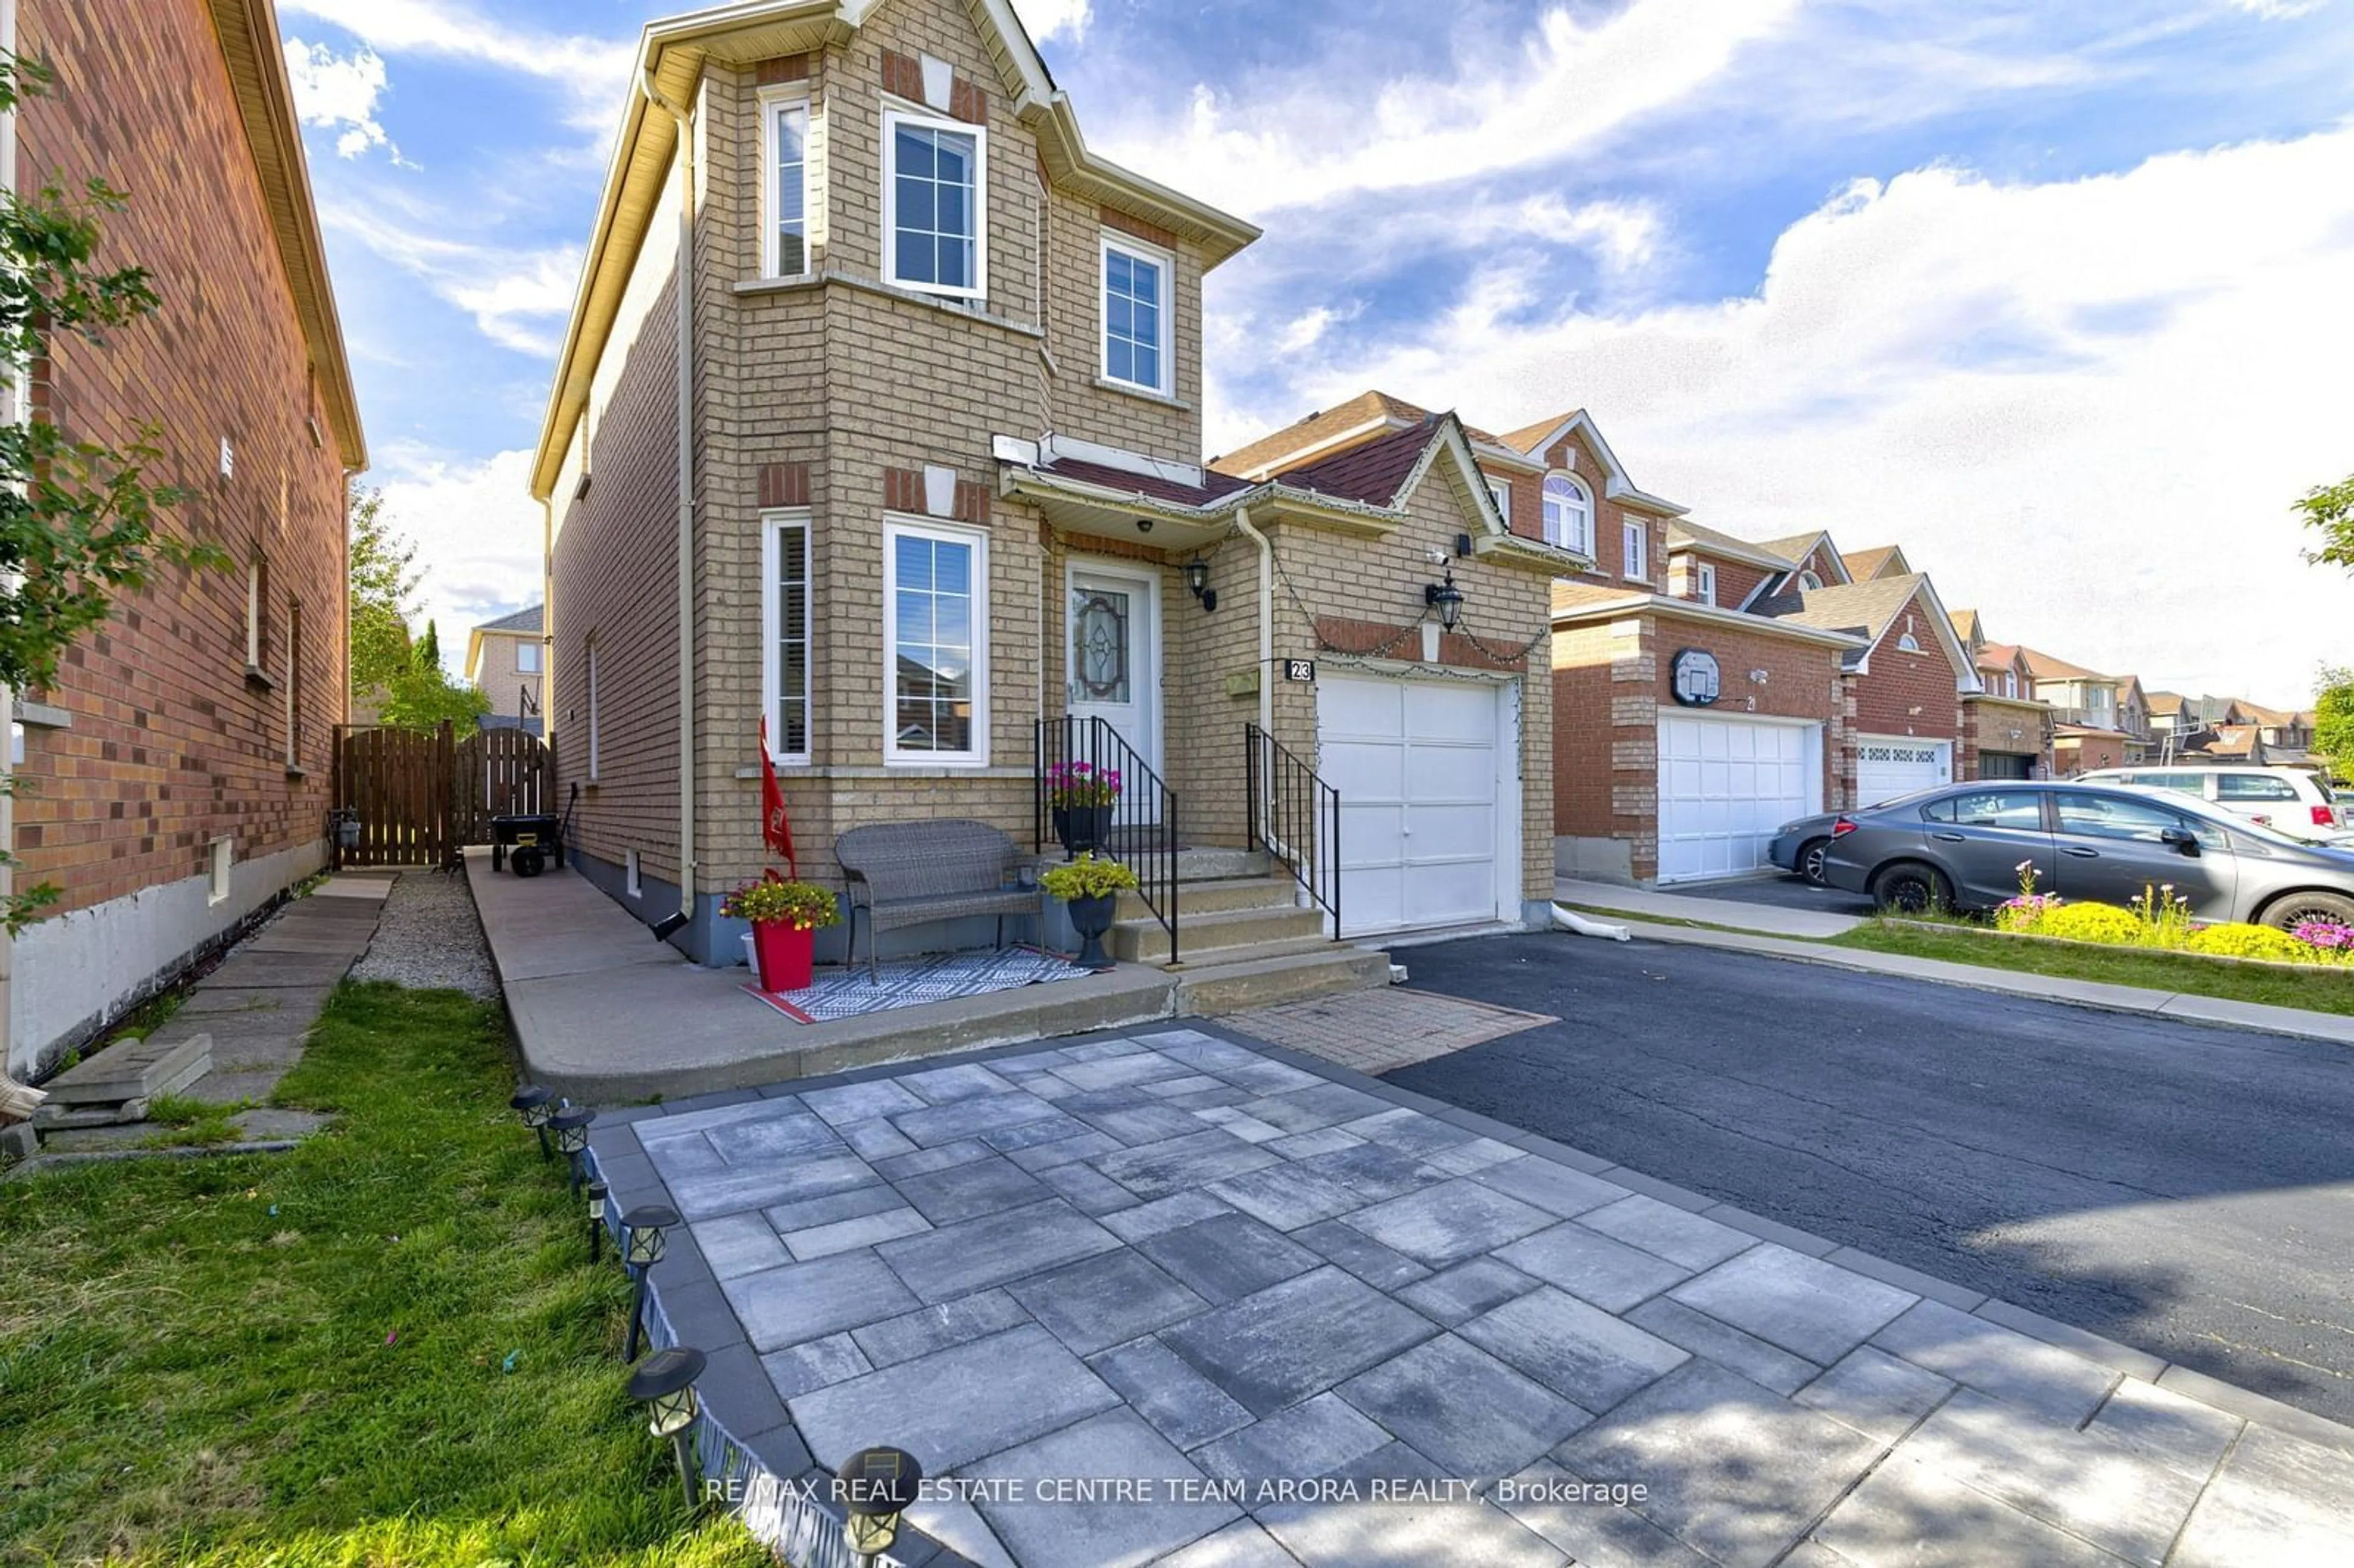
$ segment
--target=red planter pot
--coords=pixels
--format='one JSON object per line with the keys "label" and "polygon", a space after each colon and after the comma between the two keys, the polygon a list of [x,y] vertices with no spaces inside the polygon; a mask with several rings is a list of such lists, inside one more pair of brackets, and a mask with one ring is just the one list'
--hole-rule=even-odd
{"label": "red planter pot", "polygon": [[752,931],[760,989],[770,993],[807,990],[812,983],[814,929],[797,927],[788,922],[773,921],[753,923]]}

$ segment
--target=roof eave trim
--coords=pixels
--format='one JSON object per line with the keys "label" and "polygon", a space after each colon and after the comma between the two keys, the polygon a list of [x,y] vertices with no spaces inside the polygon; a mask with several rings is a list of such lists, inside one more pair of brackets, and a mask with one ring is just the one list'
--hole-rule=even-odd
{"label": "roof eave trim", "polygon": [[1865,641],[1847,634],[1772,620],[1742,611],[1659,594],[1633,594],[1554,610],[1552,618],[1556,626],[1587,620],[1614,618],[1646,610],[1704,621],[1747,632],[1778,635],[1843,651],[1861,651],[1867,646]]}

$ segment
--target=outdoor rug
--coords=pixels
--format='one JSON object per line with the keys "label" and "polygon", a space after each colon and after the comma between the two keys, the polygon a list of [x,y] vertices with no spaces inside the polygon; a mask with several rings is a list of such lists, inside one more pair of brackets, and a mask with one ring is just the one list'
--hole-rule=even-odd
{"label": "outdoor rug", "polygon": [[748,982],[742,989],[798,1022],[809,1023],[1082,977],[1090,972],[1055,954],[1026,947],[1013,947],[1001,951],[925,956],[883,961],[877,980],[870,982],[866,965],[821,970],[807,990],[772,993]]}

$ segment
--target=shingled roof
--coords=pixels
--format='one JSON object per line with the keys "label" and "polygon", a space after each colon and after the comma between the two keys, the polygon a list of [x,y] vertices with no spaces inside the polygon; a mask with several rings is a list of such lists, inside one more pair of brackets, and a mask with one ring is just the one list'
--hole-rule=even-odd
{"label": "shingled roof", "polygon": [[477,632],[499,632],[537,634],[543,632],[543,605],[533,605],[505,616],[481,624],[472,629]]}
{"label": "shingled roof", "polygon": [[1693,549],[1722,554],[1733,558],[1760,564],[1774,563],[1786,570],[1796,567],[1794,559],[1775,554],[1768,546],[1734,536],[1679,517],[1669,521],[1665,528],[1669,550]]}
{"label": "shingled roof", "polygon": [[1204,469],[1202,485],[1188,485],[1182,481],[1076,459],[1061,458],[1038,469],[1040,472],[1096,486],[1122,494],[1137,495],[1182,505],[1198,506],[1251,486],[1250,482],[1232,475]]}
{"label": "shingled roof", "polygon": [[[1863,582],[1796,590],[1759,601],[1752,607],[1753,612],[1773,619],[1864,637],[1869,644],[1876,644],[1896,616],[1911,602],[1925,579],[1916,574]],[[1870,646],[1842,655],[1842,662],[1850,669],[1863,662],[1870,651]]]}
{"label": "shingled roof", "polygon": [[1276,471],[1270,478],[1286,487],[1384,507],[1392,505],[1429,445],[1437,424],[1436,417],[1426,417],[1423,421],[1314,462]]}
{"label": "shingled roof", "polygon": [[2077,679],[2113,682],[2112,677],[2030,648],[2021,648],[2031,673],[2038,680],[2062,680]]}

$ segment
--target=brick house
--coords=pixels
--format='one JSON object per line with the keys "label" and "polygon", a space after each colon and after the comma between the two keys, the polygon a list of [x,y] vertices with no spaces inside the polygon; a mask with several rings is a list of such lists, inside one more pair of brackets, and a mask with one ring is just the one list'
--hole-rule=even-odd
{"label": "brick house", "polygon": [[[577,846],[583,872],[702,962],[730,961],[738,930],[716,912],[723,889],[763,868],[757,733],[764,717],[807,877],[837,877],[827,846],[854,825],[925,817],[975,817],[1031,841],[1043,719],[1102,719],[1165,786],[1167,817],[1196,846],[1245,842],[1245,726],[1258,724],[1344,791],[1347,936],[1425,925],[1536,918],[1552,890],[1548,580],[1589,560],[1514,527],[1482,477],[1476,436],[1449,416],[1417,417],[1269,460],[1255,476],[1202,461],[1201,279],[1257,237],[1247,223],[1097,157],[1008,5],[914,0],[879,8],[842,0],[765,0],[649,25],[532,471],[550,536],[548,725],[579,791]],[[957,931],[915,929],[904,947],[957,946]],[[1443,628],[1435,591],[1451,580],[1462,611]]]}
{"label": "brick house", "polygon": [[1563,874],[1651,884],[1742,874],[1765,868],[1766,845],[1781,822],[1970,774],[1964,708],[1981,683],[1934,588],[1893,546],[1844,555],[1826,532],[1753,543],[1674,515],[1664,523],[1664,592],[1627,593],[1567,581],[1555,588],[1556,852]]}
{"label": "brick house", "polygon": [[2022,651],[2015,645],[1989,641],[1977,610],[1955,611],[1951,622],[1979,678],[1979,690],[1963,694],[1964,721],[1956,777],[1963,779],[2036,779],[2052,776],[2053,720],[2049,705],[2034,696],[2034,679]]}
{"label": "brick house", "polygon": [[99,175],[130,193],[128,211],[105,216],[101,265],[143,264],[162,301],[158,315],[110,334],[104,346],[62,337],[31,375],[31,409],[74,436],[124,445],[153,423],[164,455],[147,477],[190,492],[166,524],[226,547],[239,564],[233,572],[160,570],[145,591],[120,599],[108,622],[69,650],[57,684],[17,702],[26,793],[13,807],[18,885],[48,881],[64,890],[60,906],[9,945],[5,1009],[9,1071],[37,1076],[212,948],[324,860],[334,727],[345,717],[345,487],[366,455],[270,0],[154,0],[134,6],[16,0],[13,50],[51,63],[57,79],[16,113],[5,161],[14,188],[79,187]]}
{"label": "brick house", "polygon": [[484,694],[491,705],[481,720],[482,728],[518,727],[533,734],[544,734],[544,682],[546,660],[542,606],[533,606],[476,627],[470,631],[464,670],[466,679]]}
{"label": "brick house", "polygon": [[[2020,651],[2031,676],[2036,697],[2051,706],[2054,727],[2053,757],[2055,776],[2067,779],[2100,768],[2116,768],[2138,759],[2147,735],[2138,737],[2127,732],[2119,699],[2126,682],[2029,647]],[[2143,725],[2147,726],[2147,699],[2143,700]]]}

